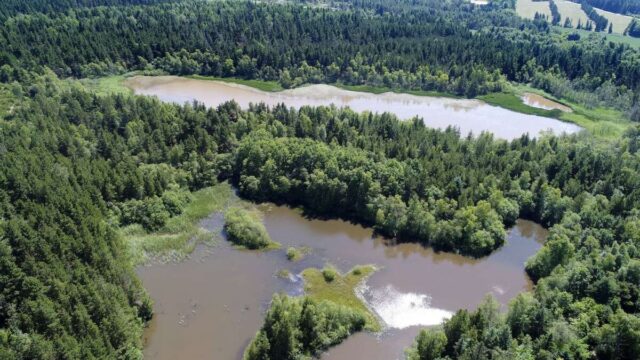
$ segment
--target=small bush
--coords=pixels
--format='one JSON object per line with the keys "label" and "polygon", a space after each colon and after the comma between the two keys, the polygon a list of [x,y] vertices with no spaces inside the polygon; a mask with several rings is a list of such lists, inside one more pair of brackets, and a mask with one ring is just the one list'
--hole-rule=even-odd
{"label": "small bush", "polygon": [[293,247],[289,247],[286,252],[287,258],[288,260],[293,261],[297,258],[300,254],[297,249],[296,249]]}
{"label": "small bush", "polygon": [[310,252],[310,249],[306,247],[298,248],[293,247],[289,247],[286,252],[287,258],[290,261],[298,261],[302,260],[304,256]]}
{"label": "small bush", "polygon": [[264,226],[258,216],[242,208],[231,208],[225,215],[225,223],[224,228],[230,241],[238,245],[243,246],[249,249],[262,249],[274,244],[271,240]]}
{"label": "small bush", "polygon": [[326,266],[322,271],[323,276],[326,282],[332,282],[338,275],[338,273],[336,269],[332,266]]}

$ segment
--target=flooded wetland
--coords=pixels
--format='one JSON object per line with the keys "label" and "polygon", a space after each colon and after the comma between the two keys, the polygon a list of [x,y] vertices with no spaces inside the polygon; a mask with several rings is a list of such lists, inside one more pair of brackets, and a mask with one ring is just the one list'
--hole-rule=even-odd
{"label": "flooded wetland", "polygon": [[[472,259],[450,253],[437,253],[420,245],[408,243],[397,244],[374,235],[371,230],[344,221],[308,219],[297,210],[263,203],[259,207],[264,217],[264,223],[272,239],[281,243],[283,249],[266,252],[236,250],[225,240],[212,247],[199,247],[188,260],[178,263],[160,264],[139,268],[139,274],[155,303],[155,316],[145,335],[145,356],[154,359],[196,358],[225,359],[241,359],[243,350],[262,324],[263,315],[273,294],[279,292],[298,295],[303,292],[303,281],[296,274],[309,267],[321,268],[328,262],[344,272],[357,265],[374,263],[379,269],[358,290],[368,306],[381,320],[384,329],[380,334],[361,333],[351,336],[343,343],[323,354],[322,359],[350,359],[354,358],[383,359],[401,358],[404,350],[422,327],[437,324],[459,308],[474,309],[486,294],[492,293],[503,305],[518,293],[531,288],[532,284],[524,272],[524,261],[539,249],[547,232],[536,224],[521,219],[508,233],[507,243],[491,255],[481,259]],[[290,246],[309,248],[309,253],[299,262],[288,261],[285,249]],[[222,214],[213,214],[200,225],[211,231],[222,231]],[[278,275],[284,269],[293,275],[287,278]]]}
{"label": "flooded wetland", "polygon": [[[532,222],[521,220],[508,232],[506,245],[480,260],[449,253],[439,253],[415,243],[397,243],[377,236],[369,229],[340,220],[307,219],[299,210],[263,203],[259,207],[269,237],[283,245],[281,249],[264,252],[239,250],[223,239],[212,247],[200,246],[186,261],[140,267],[138,272],[155,303],[155,315],[145,334],[145,356],[154,359],[196,358],[225,359],[240,359],[245,348],[262,324],[264,314],[274,293],[304,294],[303,270],[331,264],[343,273],[358,265],[372,264],[378,269],[356,289],[357,295],[378,319],[383,329],[380,333],[357,333],[322,355],[323,359],[346,359],[361,358],[386,360],[402,358],[404,349],[410,345],[421,328],[437,325],[461,308],[474,309],[488,293],[504,304],[521,292],[531,289],[532,285],[524,270],[524,262],[538,251],[547,235],[546,230]],[[315,85],[279,92],[266,92],[237,84],[175,77],[136,77],[127,79],[125,84],[139,94],[156,96],[163,101],[181,103],[197,100],[212,107],[233,99],[244,109],[251,103],[263,102],[271,106],[282,103],[292,107],[328,105],[347,106],[356,111],[390,112],[402,119],[421,116],[427,125],[438,128],[457,126],[463,134],[490,131],[500,138],[511,139],[526,133],[534,136],[547,129],[555,133],[571,133],[581,130],[576,126],[553,119],[517,113],[474,100],[465,100],[390,93],[374,94],[349,91],[326,85]],[[221,233],[223,221],[222,213],[213,213],[200,226],[214,233]],[[306,250],[300,261],[289,261],[286,250],[290,247]],[[524,100],[535,106],[550,105],[534,103],[540,99],[530,97]]]}

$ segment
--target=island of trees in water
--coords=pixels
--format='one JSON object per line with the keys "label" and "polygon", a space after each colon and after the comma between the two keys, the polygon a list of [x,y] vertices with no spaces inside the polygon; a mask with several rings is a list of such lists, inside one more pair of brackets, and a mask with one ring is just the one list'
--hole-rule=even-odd
{"label": "island of trees in water", "polygon": [[[617,141],[601,142],[588,135],[524,137],[509,142],[484,134],[462,137],[455,129],[429,130],[420,119],[402,122],[390,115],[357,114],[349,110],[328,107],[293,109],[256,105],[245,111],[232,102],[211,110],[200,104],[174,105],[132,95],[98,95],[56,78],[45,65],[61,76],[96,74],[127,69],[162,69],[175,73],[233,75],[278,80],[287,86],[287,74],[296,82],[336,80],[359,84],[386,84],[403,88],[440,89],[426,83],[442,78],[443,90],[470,95],[498,88],[502,78],[525,81],[578,94],[592,92],[631,111],[638,79],[637,52],[629,47],[607,43],[599,48],[550,36],[544,23],[520,20],[497,4],[484,8],[423,0],[410,5],[384,1],[357,2],[332,11],[310,6],[219,2],[169,2],[149,5],[70,8],[71,2],[36,2],[30,7],[14,0],[2,4],[0,79],[14,103],[0,121],[0,337],[0,357],[14,359],[141,358],[141,327],[152,315],[152,303],[133,272],[117,227],[135,224],[152,233],[183,212],[192,199],[189,193],[229,179],[246,198],[301,206],[311,214],[346,218],[372,227],[386,235],[472,256],[484,256],[502,245],[506,228],[519,216],[550,226],[550,236],[540,252],[528,261],[525,268],[536,284],[535,291],[517,297],[502,316],[491,299],[474,312],[460,310],[441,330],[421,333],[410,356],[419,358],[532,359],[635,359],[640,350],[640,128],[632,127]],[[290,358],[314,354],[359,329],[359,315],[325,304],[278,297],[249,352],[261,358]],[[242,216],[227,219],[242,233],[261,234],[260,227]],[[304,332],[293,331],[284,342],[274,328],[299,326]],[[292,309],[290,318],[279,318],[280,309]],[[104,5],[133,3],[105,0]],[[308,341],[311,333],[322,342]]]}

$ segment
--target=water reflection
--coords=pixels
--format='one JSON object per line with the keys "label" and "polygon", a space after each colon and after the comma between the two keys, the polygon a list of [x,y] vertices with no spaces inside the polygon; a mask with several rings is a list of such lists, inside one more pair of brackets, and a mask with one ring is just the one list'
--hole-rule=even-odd
{"label": "water reflection", "polygon": [[391,93],[375,94],[343,90],[329,85],[313,85],[277,92],[266,92],[242,85],[213,81],[190,79],[171,76],[148,77],[136,76],[126,80],[125,84],[139,94],[156,96],[163,101],[181,103],[197,100],[213,108],[226,101],[235,100],[242,108],[248,108],[250,103],[264,103],[271,106],[281,103],[297,108],[305,106],[335,105],[339,107],[349,107],[357,112],[392,113],[402,119],[408,119],[418,116],[422,118],[427,126],[437,128],[458,127],[463,136],[469,133],[478,134],[484,131],[492,132],[497,138],[510,139],[517,138],[526,133],[536,137],[541,131],[550,130],[556,134],[577,132],[582,129],[576,125],[549,118],[518,113],[490,105],[478,100],[441,98]]}
{"label": "water reflection", "polygon": [[[358,334],[323,356],[328,359],[391,359],[401,356],[403,349],[412,342],[420,327],[409,325],[433,323],[460,308],[474,308],[487,293],[492,293],[504,304],[519,292],[531,288],[531,283],[523,271],[523,262],[538,250],[547,232],[534,223],[521,220],[509,231],[507,244],[490,256],[477,261],[453,254],[438,253],[416,244],[389,245],[388,241],[374,236],[371,230],[344,221],[307,219],[299,211],[277,206],[260,206],[266,227],[272,238],[283,244],[283,249],[266,253],[234,250],[225,240],[213,248],[200,248],[186,261],[175,264],[159,264],[137,270],[155,302],[155,318],[145,334],[145,357],[153,359],[239,359],[245,347],[262,323],[263,315],[274,292],[299,294],[302,286],[299,278],[277,276],[284,268],[294,275],[309,267],[321,267],[328,261],[344,271],[361,264],[374,264],[381,269],[369,278],[364,296],[390,327],[381,334]],[[285,252],[288,246],[308,246],[312,252],[301,261],[293,263],[287,260]],[[218,232],[222,224],[221,215],[214,215],[202,222],[202,226]],[[413,321],[417,313],[421,321]]]}

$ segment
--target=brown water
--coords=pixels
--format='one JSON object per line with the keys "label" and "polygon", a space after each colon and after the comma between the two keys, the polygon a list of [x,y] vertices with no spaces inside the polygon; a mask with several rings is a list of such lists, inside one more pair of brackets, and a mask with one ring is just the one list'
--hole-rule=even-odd
{"label": "brown water", "polygon": [[[234,250],[224,240],[213,248],[200,248],[186,261],[174,264],[155,265],[139,269],[139,274],[155,302],[155,317],[145,334],[145,356],[150,359],[239,359],[245,347],[261,325],[263,316],[273,293],[282,291],[296,296],[303,290],[300,278],[283,279],[276,276],[277,271],[287,269],[296,274],[308,267],[321,267],[328,261],[345,271],[358,264],[374,264],[382,268],[370,277],[365,287],[359,289],[369,306],[385,320],[386,330],[379,334],[356,334],[321,357],[325,359],[392,359],[401,357],[405,348],[410,345],[420,328],[460,308],[475,308],[486,293],[493,293],[502,304],[532,285],[523,270],[523,262],[538,250],[547,232],[536,224],[521,220],[509,232],[507,245],[483,260],[475,260],[452,254],[438,253],[415,244],[392,244],[382,239],[373,237],[372,231],[340,220],[308,220],[297,211],[284,207],[261,205],[267,230],[273,239],[282,243],[283,249],[264,253]],[[287,261],[285,251],[288,246],[309,246],[312,253],[297,263]],[[222,217],[216,213],[202,223],[202,227],[219,232]]]}
{"label": "brown water", "polygon": [[572,112],[573,110],[569,107],[549,99],[537,94],[531,93],[526,93],[522,95],[522,99],[525,104],[530,106],[547,110],[552,110],[556,109],[560,110],[564,112]]}
{"label": "brown water", "polygon": [[582,129],[576,125],[549,118],[523,114],[490,105],[478,100],[444,98],[391,93],[377,94],[344,90],[330,85],[311,85],[279,92],[266,92],[246,86],[216,81],[191,79],[172,76],[149,77],[136,76],[126,80],[124,84],[138,94],[156,96],[163,101],[181,103],[197,100],[209,106],[214,107],[227,101],[234,100],[243,108],[247,108],[250,103],[264,103],[270,106],[283,103],[291,107],[331,105],[350,108],[358,112],[370,111],[375,113],[390,112],[402,119],[408,119],[418,116],[422,118],[427,126],[438,128],[453,126],[459,128],[463,136],[471,132],[476,135],[483,131],[488,131],[503,139],[515,139],[526,133],[536,137],[541,131],[551,131],[556,134],[577,132]]}

